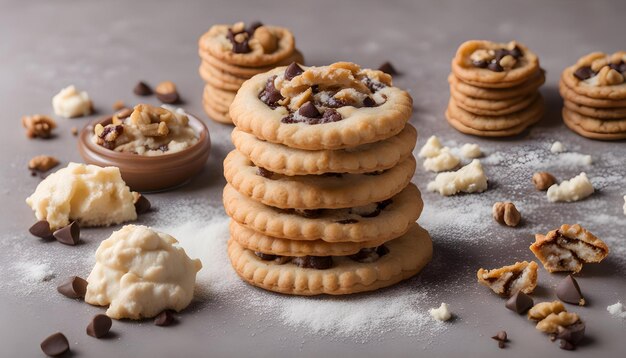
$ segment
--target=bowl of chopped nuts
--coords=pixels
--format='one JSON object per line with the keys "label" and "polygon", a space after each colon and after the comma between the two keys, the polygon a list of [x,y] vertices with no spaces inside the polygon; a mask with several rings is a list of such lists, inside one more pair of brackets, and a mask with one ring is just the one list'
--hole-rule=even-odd
{"label": "bowl of chopped nuts", "polygon": [[131,109],[123,109],[110,116],[99,119],[83,128],[80,134],[78,146],[81,155],[86,163],[102,166],[114,166],[119,168],[123,178],[133,191],[159,191],[173,188],[185,183],[202,170],[208,158],[210,150],[210,137],[208,129],[202,121],[179,108],[165,105],[161,107],[140,104]]}

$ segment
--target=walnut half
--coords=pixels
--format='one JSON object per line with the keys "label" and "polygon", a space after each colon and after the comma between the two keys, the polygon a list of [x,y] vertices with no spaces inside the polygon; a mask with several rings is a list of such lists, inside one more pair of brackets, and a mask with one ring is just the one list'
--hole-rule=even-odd
{"label": "walnut half", "polygon": [[59,161],[55,157],[44,155],[40,155],[34,157],[29,161],[28,166],[29,169],[38,171],[45,172],[58,165]]}
{"label": "walnut half", "polygon": [[22,124],[25,129],[26,127],[26,134],[28,138],[50,138],[52,135],[52,130],[56,128],[56,122],[51,118],[47,116],[43,115],[36,114],[31,116],[22,116]]}

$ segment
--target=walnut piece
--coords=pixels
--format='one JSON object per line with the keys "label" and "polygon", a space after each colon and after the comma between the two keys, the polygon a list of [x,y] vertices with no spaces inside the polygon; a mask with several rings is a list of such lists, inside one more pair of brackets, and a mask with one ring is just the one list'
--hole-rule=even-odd
{"label": "walnut piece", "polygon": [[542,263],[545,269],[550,272],[567,271],[578,273],[585,263],[599,263],[608,255],[609,249],[604,242],[579,225],[571,225],[564,224],[558,229],[550,231],[546,235],[538,234],[535,235],[535,241],[529,248]]}
{"label": "walnut piece", "polygon": [[52,135],[52,130],[57,126],[55,121],[51,118],[47,116],[43,115],[36,114],[31,116],[22,116],[22,124],[25,129],[26,127],[26,134],[28,138],[50,138]]}
{"label": "walnut piece", "polygon": [[58,165],[59,161],[54,157],[46,155],[41,155],[33,157],[28,164],[28,168],[32,170],[36,170],[41,172],[45,172]]}
{"label": "walnut piece", "polygon": [[521,215],[513,203],[509,202],[496,202],[493,206],[492,210],[492,214],[494,218],[498,223],[512,227],[514,227],[518,225],[521,219]]}
{"label": "walnut piece", "polygon": [[614,85],[618,85],[624,82],[624,78],[622,74],[616,70],[614,69],[609,69],[604,77],[605,78],[600,77],[599,80],[600,85],[607,85],[609,86]]}
{"label": "walnut piece", "polygon": [[534,185],[537,190],[544,191],[548,189],[551,186],[556,183],[556,178],[551,174],[547,172],[536,172],[532,177],[532,181]]}
{"label": "walnut piece", "polygon": [[537,273],[538,265],[533,261],[530,262],[525,261],[521,262],[517,262],[513,265],[505,266],[497,269],[487,270],[482,268],[478,270],[477,274],[478,282],[488,287],[497,294],[502,296],[509,297],[520,291],[527,294],[532,293],[537,284]]}
{"label": "walnut piece", "polygon": [[501,59],[499,63],[505,70],[509,70],[513,68],[517,62],[517,61],[514,57],[510,55],[506,55]]}
{"label": "walnut piece", "polygon": [[130,120],[132,124],[137,126],[142,125],[147,125],[153,123],[158,123],[162,122],[169,123],[175,119],[173,113],[164,108],[150,105],[146,104],[140,104],[135,106],[133,111],[130,116]]}
{"label": "walnut piece", "polygon": [[540,321],[547,317],[548,315],[553,314],[557,314],[561,312],[565,311],[565,307],[561,301],[553,301],[551,302],[543,302],[535,304],[527,313],[529,319],[536,321]]}
{"label": "walnut piece", "polygon": [[473,62],[480,62],[484,61],[487,62],[491,61],[494,57],[496,53],[492,50],[480,49],[475,50],[470,56],[470,60]]}
{"label": "walnut piece", "polygon": [[268,54],[276,51],[278,47],[278,40],[274,34],[265,26],[261,26],[256,29],[254,33],[253,38],[255,40],[260,44],[263,49],[264,53]]}
{"label": "walnut piece", "polygon": [[581,320],[578,315],[574,313],[564,311],[557,314],[551,313],[545,318],[537,323],[536,328],[541,331],[545,333],[556,333],[559,331],[559,327],[565,328]]}

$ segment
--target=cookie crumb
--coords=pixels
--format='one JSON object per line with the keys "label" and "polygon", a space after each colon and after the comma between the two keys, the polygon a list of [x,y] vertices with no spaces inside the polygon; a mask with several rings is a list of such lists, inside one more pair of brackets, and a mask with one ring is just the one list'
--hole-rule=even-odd
{"label": "cookie crumb", "polygon": [[473,159],[481,157],[483,153],[479,145],[474,143],[466,143],[460,148],[460,152],[461,154],[464,158]]}
{"label": "cookie crumb", "polygon": [[439,321],[448,321],[452,316],[452,315],[449,309],[449,305],[445,303],[441,303],[440,307],[438,308],[432,308],[429,310],[430,316]]}
{"label": "cookie crumb", "polygon": [[28,165],[28,169],[37,171],[41,172],[45,172],[58,165],[59,161],[55,157],[44,155],[39,155],[34,157],[29,161]]}
{"label": "cookie crumb", "polygon": [[618,302],[612,305],[607,306],[607,310],[612,316],[623,319],[626,319],[626,309],[620,301],[618,301]]}
{"label": "cookie crumb", "polygon": [[56,115],[67,118],[86,116],[93,112],[93,105],[87,92],[78,90],[74,85],[70,85],[62,90],[53,97],[52,101],[54,112]]}
{"label": "cookie crumb", "polygon": [[566,149],[564,145],[559,141],[555,141],[551,146],[550,151],[555,154],[561,153],[566,151]]}
{"label": "cookie crumb", "polygon": [[479,159],[474,159],[471,163],[454,172],[446,172],[438,174],[434,181],[429,182],[427,186],[428,191],[438,192],[442,195],[447,196],[454,195],[460,192],[470,193],[481,192],[485,191],[488,186],[488,179],[485,174]]}
{"label": "cookie crumb", "polygon": [[22,125],[26,130],[26,134],[29,139],[38,138],[47,139],[52,137],[52,132],[57,126],[55,121],[51,117],[44,115],[35,114],[36,115],[28,115],[22,117]]}
{"label": "cookie crumb", "polygon": [[420,150],[418,157],[423,158],[431,158],[437,156],[440,152],[443,147],[438,137],[433,135],[433,136],[429,137],[425,144]]}
{"label": "cookie crumb", "polygon": [[569,180],[565,180],[560,184],[555,184],[548,188],[547,197],[550,202],[570,202],[582,200],[594,193],[594,189],[585,172],[581,172],[579,175]]}

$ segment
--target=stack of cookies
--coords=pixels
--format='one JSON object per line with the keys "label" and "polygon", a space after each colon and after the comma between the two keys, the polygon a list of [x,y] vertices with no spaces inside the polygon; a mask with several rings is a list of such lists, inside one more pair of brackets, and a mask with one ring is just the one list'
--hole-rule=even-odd
{"label": "stack of cookies", "polygon": [[545,80],[544,71],[540,68],[537,56],[520,43],[512,42],[507,44],[473,40],[463,43],[458,50],[452,62],[452,73],[448,76],[451,96],[446,113],[447,120],[456,129],[467,134],[490,137],[499,137],[516,135],[541,119],[544,111],[543,99],[538,90]]}
{"label": "stack of cookies", "polygon": [[626,52],[621,51],[610,55],[599,52],[592,53],[579,59],[576,64],[565,69],[562,74],[559,87],[564,101],[564,106],[562,113],[565,124],[572,130],[582,136],[595,139],[606,140],[617,140],[626,138]]}
{"label": "stack of cookies", "polygon": [[224,174],[228,182],[223,197],[226,212],[232,218],[228,254],[234,268],[242,278],[253,285],[277,292],[296,295],[345,294],[373,290],[391,285],[417,274],[432,258],[432,245],[428,232],[415,223],[423,208],[420,192],[410,181],[415,171],[415,159],[412,155],[417,136],[417,130],[407,123],[412,111],[412,99],[406,92],[392,86],[391,76],[380,71],[363,69],[352,63],[343,62],[321,67],[302,67],[295,63],[253,77],[240,88],[230,108],[230,114],[236,127],[231,135],[235,148],[224,160]]}
{"label": "stack of cookies", "polygon": [[228,111],[237,91],[245,81],[255,75],[269,71],[277,66],[286,65],[292,62],[303,63],[303,56],[295,47],[295,41],[291,32],[286,28],[264,25],[259,22],[254,22],[246,26],[242,21],[231,26],[227,25],[215,25],[199,39],[199,54],[202,60],[199,70],[200,75],[206,84],[203,95],[203,102],[204,108],[209,117],[219,122],[226,123],[232,123]]}

